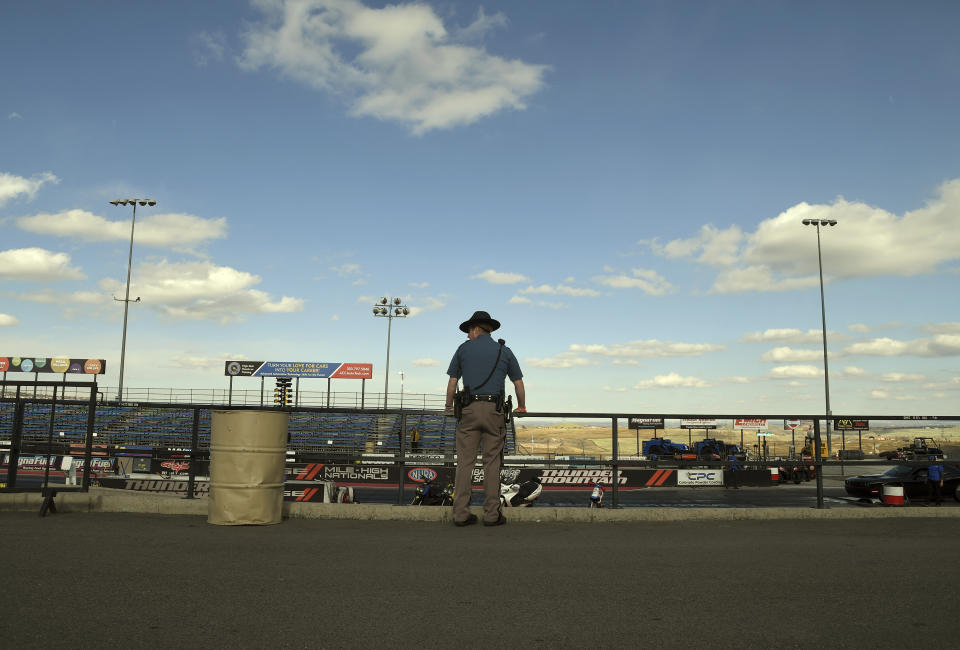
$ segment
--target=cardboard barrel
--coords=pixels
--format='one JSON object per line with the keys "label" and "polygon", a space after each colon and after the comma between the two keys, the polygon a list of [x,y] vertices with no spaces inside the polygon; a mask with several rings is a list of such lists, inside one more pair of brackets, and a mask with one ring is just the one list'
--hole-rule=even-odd
{"label": "cardboard barrel", "polygon": [[288,429],[288,413],[283,411],[237,410],[216,410],[212,412],[210,454],[210,486],[208,523],[220,525],[260,525],[281,523],[282,515],[285,458]]}
{"label": "cardboard barrel", "polygon": [[897,505],[901,506],[905,504],[904,491],[902,486],[885,484],[882,488],[882,503],[886,505]]}

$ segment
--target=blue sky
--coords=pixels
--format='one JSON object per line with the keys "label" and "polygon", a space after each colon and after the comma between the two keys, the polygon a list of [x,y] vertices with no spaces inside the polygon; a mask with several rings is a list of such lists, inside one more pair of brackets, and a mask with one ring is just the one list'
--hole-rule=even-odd
{"label": "blue sky", "polygon": [[138,211],[132,285],[126,386],[224,387],[223,359],[373,362],[375,391],[383,384],[387,324],[369,309],[379,295],[401,296],[415,313],[392,327],[391,389],[430,394],[444,389],[446,364],[462,337],[456,326],[479,308],[497,318],[525,373],[531,410],[709,412],[823,410],[823,372],[815,232],[800,220],[831,217],[840,223],[823,234],[832,409],[836,412],[954,414],[960,401],[960,155],[960,45],[954,35],[960,9],[954,2],[685,2],[444,2],[388,5],[347,1],[18,3],[0,13],[0,354],[107,358],[107,385],[118,380],[122,308],[131,209],[110,206],[109,199],[145,195],[159,204]]}

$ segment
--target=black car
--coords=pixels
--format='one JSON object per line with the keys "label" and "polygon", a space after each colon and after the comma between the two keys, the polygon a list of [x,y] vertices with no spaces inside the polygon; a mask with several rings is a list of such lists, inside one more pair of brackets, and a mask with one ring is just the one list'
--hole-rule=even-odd
{"label": "black car", "polygon": [[[848,478],[845,482],[845,488],[848,495],[859,498],[881,498],[883,485],[901,485],[904,489],[904,494],[907,499],[924,500],[929,498],[927,482],[927,465],[898,465],[879,475],[859,476]],[[943,477],[943,487],[941,493],[944,499],[953,498],[960,502],[960,491],[958,487],[960,483],[960,464],[950,463],[943,463],[944,470]]]}

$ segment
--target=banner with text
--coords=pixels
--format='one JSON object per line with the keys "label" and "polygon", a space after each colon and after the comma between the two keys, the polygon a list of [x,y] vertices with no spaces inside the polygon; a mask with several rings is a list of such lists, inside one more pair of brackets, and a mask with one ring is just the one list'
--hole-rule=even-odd
{"label": "banner with text", "polygon": [[692,419],[681,419],[680,424],[680,428],[687,429],[717,429],[717,419],[712,419],[694,418]]}
{"label": "banner with text", "polygon": [[695,470],[677,469],[677,486],[718,486],[724,484],[723,480],[724,472],[722,469],[697,469]]}
{"label": "banner with text", "polygon": [[284,377],[319,378],[372,379],[373,373],[373,364],[363,363],[321,362],[241,361],[225,361],[225,375],[243,377]]}
{"label": "banner with text", "polygon": [[834,429],[840,431],[848,430],[867,431],[869,430],[869,421],[865,419],[847,419],[839,418],[834,420]]}
{"label": "banner with text", "polygon": [[637,430],[642,429],[664,429],[665,425],[663,418],[647,418],[631,417],[628,421],[628,428]]}
{"label": "banner with text", "polygon": [[739,418],[734,420],[734,429],[767,429],[767,419],[749,419]]}

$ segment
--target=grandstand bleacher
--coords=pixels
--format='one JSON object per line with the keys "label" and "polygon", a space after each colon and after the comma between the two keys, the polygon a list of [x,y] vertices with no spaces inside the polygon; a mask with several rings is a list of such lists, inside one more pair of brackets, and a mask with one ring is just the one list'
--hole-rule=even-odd
{"label": "grandstand bleacher", "polygon": [[[289,448],[306,452],[348,454],[379,452],[394,453],[399,452],[401,426],[405,425],[407,452],[455,454],[455,419],[434,411],[410,411],[402,414],[373,411],[330,412],[320,409],[300,410],[291,408],[289,420]],[[192,407],[185,405],[124,405],[98,404],[95,409],[93,430],[96,434],[95,444],[155,446],[160,447],[189,447],[192,439],[194,408],[200,408],[199,437],[201,449],[209,446],[211,411],[210,407]],[[86,435],[89,404],[85,402],[56,402],[52,435],[58,442],[75,443],[83,441]],[[50,428],[50,401],[28,401],[24,404],[23,439],[26,443],[46,441]],[[14,401],[4,399],[0,404],[0,439],[11,439],[14,422]],[[512,424],[508,429],[506,453],[515,453],[515,434]],[[419,440],[410,440],[414,428],[419,434]]]}

